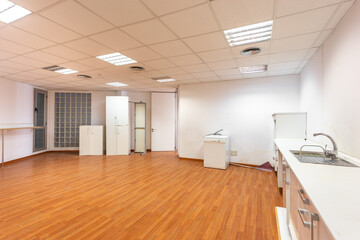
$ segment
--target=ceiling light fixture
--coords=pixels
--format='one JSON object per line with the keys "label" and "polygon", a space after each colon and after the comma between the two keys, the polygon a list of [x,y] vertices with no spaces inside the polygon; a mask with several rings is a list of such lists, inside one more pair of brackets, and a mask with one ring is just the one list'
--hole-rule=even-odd
{"label": "ceiling light fixture", "polygon": [[68,74],[77,73],[78,71],[70,69],[64,68],[65,69],[60,69],[53,72],[55,72],[67,75]]}
{"label": "ceiling light fixture", "polygon": [[128,84],[117,82],[112,82],[108,83],[105,84],[116,87],[123,87],[128,86]]}
{"label": "ceiling light fixture", "polygon": [[107,62],[117,66],[131,64],[131,63],[135,63],[138,62],[128,57],[117,52],[115,53],[114,53],[98,56],[96,58],[100,59]]}
{"label": "ceiling light fixture", "polygon": [[239,68],[241,72],[242,73],[246,74],[255,73],[259,73],[267,71],[267,65],[258,65],[254,66],[242,67]]}
{"label": "ceiling light fixture", "polygon": [[160,77],[156,77],[152,78],[152,79],[162,83],[167,82],[172,82],[177,80],[168,76],[162,76]]}
{"label": "ceiling light fixture", "polygon": [[32,12],[20,6],[15,4],[10,1],[6,0],[0,0],[0,21],[8,24],[26,16],[32,13]]}
{"label": "ceiling light fixture", "polygon": [[243,45],[253,43],[265,41],[270,40],[271,38],[273,22],[272,20],[264,22],[236,28],[225,30],[224,33],[230,46],[231,47]]}

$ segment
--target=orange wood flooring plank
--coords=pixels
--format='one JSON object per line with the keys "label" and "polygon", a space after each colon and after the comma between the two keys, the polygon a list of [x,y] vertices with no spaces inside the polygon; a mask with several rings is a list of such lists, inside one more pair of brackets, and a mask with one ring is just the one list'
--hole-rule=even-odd
{"label": "orange wood flooring plank", "polygon": [[277,188],[275,173],[231,166],[226,170],[203,168],[202,162],[197,161],[179,160],[175,152],[151,152],[142,156],[135,154],[128,156],[79,156],[74,153],[55,153],[51,152],[8,164],[0,172],[0,239],[247,239],[277,239],[277,232],[274,206],[282,206],[282,199]]}

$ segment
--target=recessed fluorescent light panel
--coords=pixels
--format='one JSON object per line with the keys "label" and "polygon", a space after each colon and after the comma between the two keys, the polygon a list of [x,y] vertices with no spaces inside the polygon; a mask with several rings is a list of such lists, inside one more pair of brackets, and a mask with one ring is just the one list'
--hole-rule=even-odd
{"label": "recessed fluorescent light panel", "polygon": [[77,73],[78,71],[70,69],[65,68],[63,69],[56,70],[53,72],[61,73],[62,74],[66,74],[67,75],[68,74]]}
{"label": "recessed fluorescent light panel", "polygon": [[273,22],[272,20],[268,21],[251,25],[225,30],[224,33],[230,46],[233,47],[248,44],[265,41],[270,40],[271,38]]}
{"label": "recessed fluorescent light panel", "polygon": [[116,87],[121,87],[128,86],[128,84],[117,82],[112,82],[108,83],[105,84]]}
{"label": "recessed fluorescent light panel", "polygon": [[32,13],[32,12],[7,0],[0,0],[0,21],[6,23],[10,23],[15,21],[28,15]]}
{"label": "recessed fluorescent light panel", "polygon": [[167,76],[164,76],[160,77],[156,77],[152,78],[152,79],[162,83],[165,82],[172,82],[177,80],[175,79]]}
{"label": "recessed fluorescent light panel", "polygon": [[97,56],[97,58],[112,64],[117,66],[131,64],[131,63],[135,63],[138,62],[128,57],[117,52],[115,53],[107,54],[105,55]]}
{"label": "recessed fluorescent light panel", "polygon": [[254,73],[259,73],[267,71],[267,65],[259,65],[255,66],[243,67],[238,68],[240,69],[241,73],[247,74]]}

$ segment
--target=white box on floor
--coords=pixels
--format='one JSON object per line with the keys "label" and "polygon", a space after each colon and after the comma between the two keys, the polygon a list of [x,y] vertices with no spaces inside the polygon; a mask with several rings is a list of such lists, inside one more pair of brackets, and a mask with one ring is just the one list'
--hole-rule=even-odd
{"label": "white box on floor", "polygon": [[103,155],[103,126],[99,125],[97,126],[80,126],[79,147],[79,155]]}
{"label": "white box on floor", "polygon": [[209,135],[204,137],[204,167],[223,169],[225,169],[228,167],[230,160],[230,140],[229,136],[213,135]]}

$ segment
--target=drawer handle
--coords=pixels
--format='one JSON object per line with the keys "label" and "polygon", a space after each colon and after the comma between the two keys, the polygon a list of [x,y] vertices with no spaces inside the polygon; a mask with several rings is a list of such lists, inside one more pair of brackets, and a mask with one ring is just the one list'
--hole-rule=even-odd
{"label": "drawer handle", "polygon": [[298,191],[299,194],[301,198],[303,203],[305,204],[309,204],[309,199],[305,198],[304,194],[305,194],[304,190],[299,188]]}
{"label": "drawer handle", "polygon": [[312,222],[306,221],[305,222],[304,215],[306,215],[310,216],[310,212],[308,210],[304,209],[298,209],[299,214],[304,227],[309,228],[312,226]]}
{"label": "drawer handle", "polygon": [[311,240],[315,239],[314,238],[314,221],[319,221],[320,219],[318,214],[316,213],[312,213],[311,216]]}

